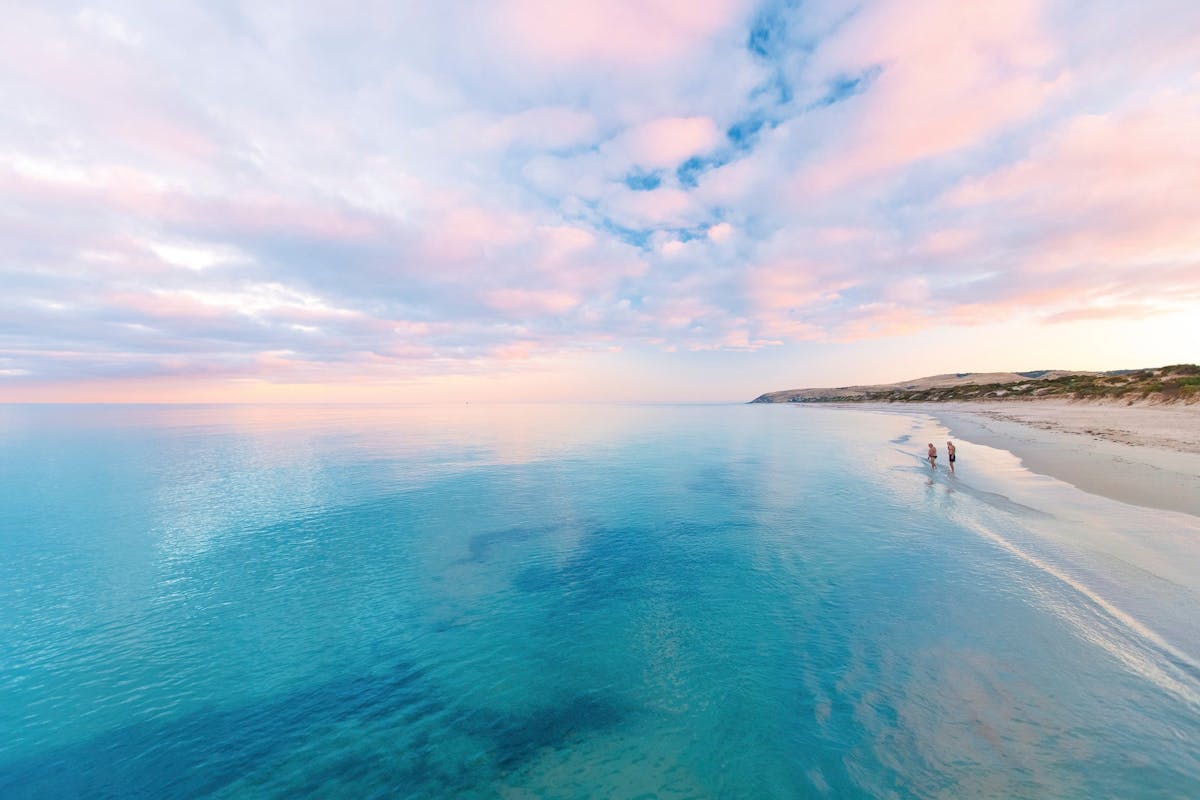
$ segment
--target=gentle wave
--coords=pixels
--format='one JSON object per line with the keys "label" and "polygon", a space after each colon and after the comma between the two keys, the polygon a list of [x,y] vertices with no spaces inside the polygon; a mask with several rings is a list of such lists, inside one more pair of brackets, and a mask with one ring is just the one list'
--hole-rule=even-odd
{"label": "gentle wave", "polygon": [[1038,570],[1054,579],[1088,601],[1084,603],[1056,600],[1047,592],[1042,597],[1048,608],[1070,624],[1080,636],[1110,653],[1132,671],[1193,706],[1200,708],[1200,664],[1171,644],[1149,627],[1061,569],[1025,551],[979,520],[964,518],[962,524]]}

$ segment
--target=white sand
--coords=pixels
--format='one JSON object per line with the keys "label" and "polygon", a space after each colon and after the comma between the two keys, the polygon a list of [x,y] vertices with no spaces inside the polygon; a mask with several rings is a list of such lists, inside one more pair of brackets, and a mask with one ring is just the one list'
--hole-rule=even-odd
{"label": "white sand", "polygon": [[[892,411],[910,410],[928,413],[949,429],[953,438],[1006,450],[1017,456],[1029,470],[1060,479],[1083,490],[1131,504],[1182,512],[1200,516],[1200,404],[1170,406],[1126,405],[1048,401],[933,403],[883,406]],[[960,448],[960,461],[969,455],[969,448]]]}

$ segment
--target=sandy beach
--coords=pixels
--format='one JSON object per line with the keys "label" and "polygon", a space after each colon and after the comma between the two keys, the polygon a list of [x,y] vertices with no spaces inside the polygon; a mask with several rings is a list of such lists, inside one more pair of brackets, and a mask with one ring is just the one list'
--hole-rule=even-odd
{"label": "sandy beach", "polygon": [[1028,469],[1066,482],[1088,492],[1130,504],[1200,515],[1200,405],[1127,405],[1054,401],[981,402],[977,403],[917,404],[906,406],[885,406],[887,410],[921,411],[935,417],[958,440],[1004,449],[1016,455]]}

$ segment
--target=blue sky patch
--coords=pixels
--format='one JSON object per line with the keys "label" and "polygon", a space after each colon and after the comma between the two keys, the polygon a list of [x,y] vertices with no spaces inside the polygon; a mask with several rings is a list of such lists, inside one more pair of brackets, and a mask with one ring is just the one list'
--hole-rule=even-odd
{"label": "blue sky patch", "polygon": [[659,188],[662,182],[662,177],[660,172],[648,172],[637,171],[629,173],[623,180],[626,186],[635,191],[650,191]]}

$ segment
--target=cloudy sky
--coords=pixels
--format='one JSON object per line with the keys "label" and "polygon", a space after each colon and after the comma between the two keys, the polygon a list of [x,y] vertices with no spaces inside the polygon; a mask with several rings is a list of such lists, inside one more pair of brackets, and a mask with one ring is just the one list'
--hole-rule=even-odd
{"label": "cloudy sky", "polygon": [[519,399],[742,400],[775,388],[897,380],[937,372],[1053,368],[1110,369],[1200,360],[1200,4],[1193,0],[764,2],[728,0],[524,0],[335,3],[131,2],[81,3],[4,3],[0,70],[0,400],[398,400]]}

